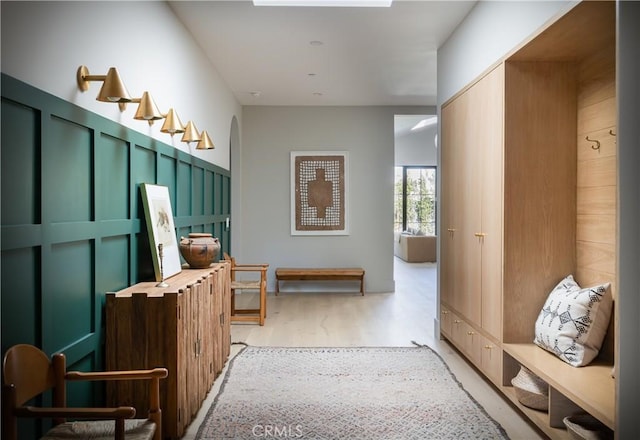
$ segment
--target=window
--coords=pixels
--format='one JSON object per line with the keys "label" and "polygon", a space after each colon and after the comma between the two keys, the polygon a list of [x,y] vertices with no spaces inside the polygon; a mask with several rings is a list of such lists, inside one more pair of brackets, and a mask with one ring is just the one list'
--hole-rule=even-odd
{"label": "window", "polygon": [[435,235],[436,231],[436,167],[418,166],[396,166],[395,171],[394,231],[399,232],[410,230],[414,230],[427,235]]}

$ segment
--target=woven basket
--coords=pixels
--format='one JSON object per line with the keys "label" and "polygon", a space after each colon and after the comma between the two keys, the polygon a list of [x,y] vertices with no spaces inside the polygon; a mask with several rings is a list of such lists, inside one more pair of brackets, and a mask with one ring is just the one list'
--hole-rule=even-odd
{"label": "woven basket", "polygon": [[606,440],[613,439],[613,432],[608,427],[592,416],[588,414],[579,414],[563,418],[563,421],[571,439],[580,440]]}
{"label": "woven basket", "polygon": [[511,381],[513,386],[518,400],[521,404],[533,409],[545,411],[548,411],[548,384],[522,365],[519,372]]}

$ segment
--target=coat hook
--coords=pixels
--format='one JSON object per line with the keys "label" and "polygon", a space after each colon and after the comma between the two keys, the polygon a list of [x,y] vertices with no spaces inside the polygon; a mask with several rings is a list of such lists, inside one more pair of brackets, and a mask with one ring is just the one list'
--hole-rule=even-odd
{"label": "coat hook", "polygon": [[609,131],[609,133],[610,135],[615,136],[616,136],[616,132],[615,134],[611,128]]}
{"label": "coat hook", "polygon": [[600,143],[599,141],[594,139],[590,139],[589,136],[586,136],[585,139],[590,142],[594,142],[594,143],[592,146],[591,144],[591,148],[595,150],[599,150],[600,148]]}

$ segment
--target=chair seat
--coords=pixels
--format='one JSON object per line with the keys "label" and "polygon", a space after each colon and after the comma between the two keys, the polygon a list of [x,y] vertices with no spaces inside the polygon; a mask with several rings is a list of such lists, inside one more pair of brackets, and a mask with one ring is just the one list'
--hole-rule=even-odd
{"label": "chair seat", "polygon": [[258,281],[232,281],[231,284],[231,289],[260,289],[260,284],[261,284],[260,280],[256,280]]}
{"label": "chair seat", "polygon": [[[75,439],[94,440],[113,440],[115,432],[115,422],[111,420],[103,421],[81,421],[69,422],[58,425],[49,430],[41,440]],[[147,419],[127,419],[125,422],[125,436],[126,440],[149,440],[154,437],[155,427],[155,423]]]}

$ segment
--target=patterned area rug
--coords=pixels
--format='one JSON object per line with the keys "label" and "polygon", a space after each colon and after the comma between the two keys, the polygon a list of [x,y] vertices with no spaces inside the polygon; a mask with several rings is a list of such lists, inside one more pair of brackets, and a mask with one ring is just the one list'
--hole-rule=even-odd
{"label": "patterned area rug", "polygon": [[222,386],[196,436],[200,440],[275,438],[332,439],[391,439],[396,440],[417,439],[507,439],[506,433],[462,387],[441,358],[428,347],[404,348],[302,348],[246,347],[231,361]]}

